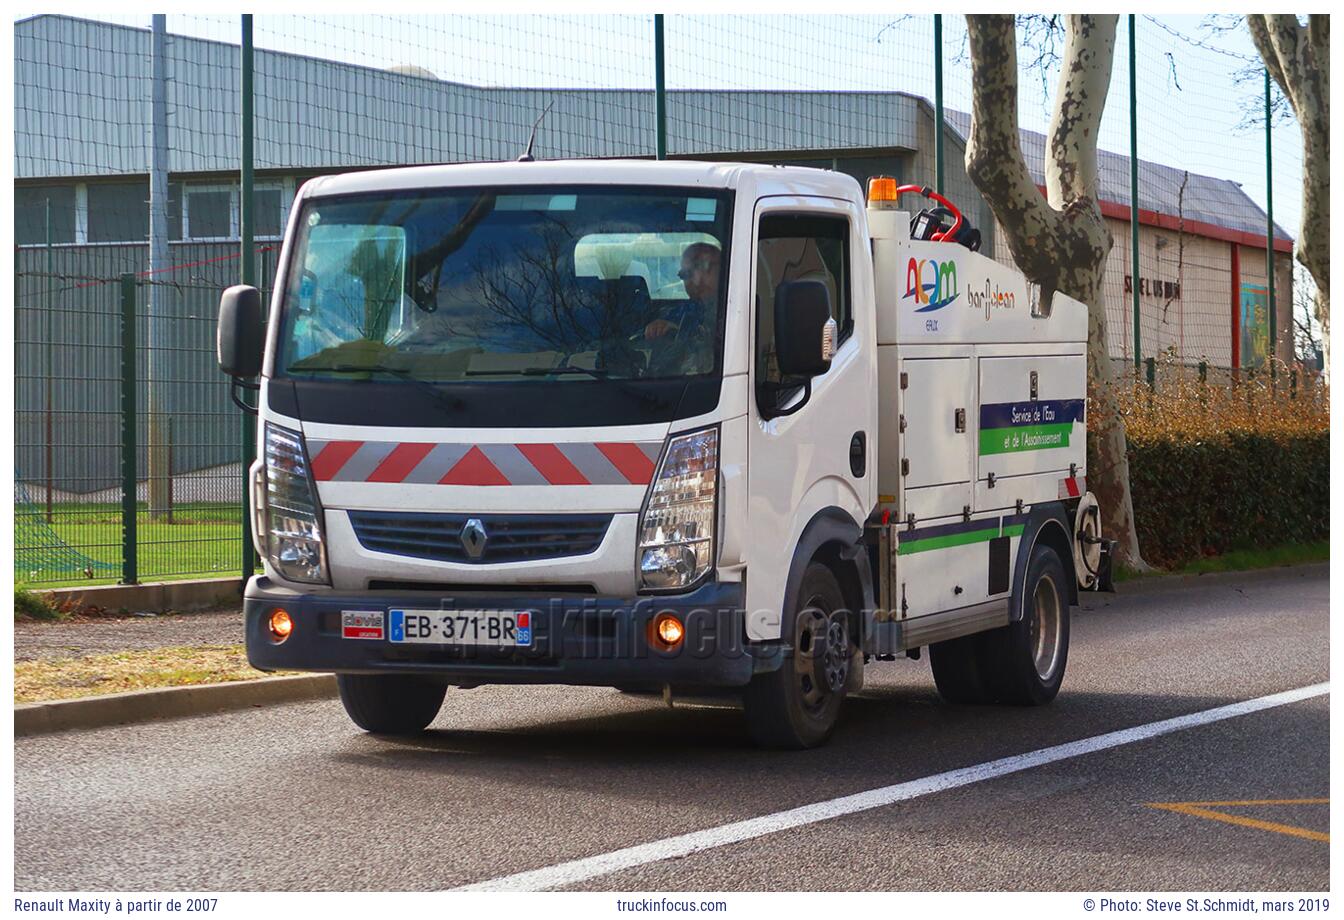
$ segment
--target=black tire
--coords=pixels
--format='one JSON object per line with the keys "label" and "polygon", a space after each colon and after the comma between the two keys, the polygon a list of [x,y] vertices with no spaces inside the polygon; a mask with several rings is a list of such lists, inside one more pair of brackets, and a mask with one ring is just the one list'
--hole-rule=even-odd
{"label": "black tire", "polygon": [[929,648],[929,659],[937,690],[946,703],[980,705],[994,702],[995,692],[992,677],[985,669],[993,664],[988,661],[982,646],[983,635],[977,634],[932,644]]}
{"label": "black tire", "polygon": [[978,636],[981,653],[980,664],[995,699],[1002,703],[1034,706],[1050,703],[1059,692],[1066,668],[1070,633],[1069,590],[1072,573],[1067,573],[1055,549],[1037,543],[1032,551],[1021,597],[1014,601],[1022,605],[1022,617],[1006,627]]}
{"label": "black tire", "polygon": [[337,682],[341,700],[348,715],[361,728],[374,734],[410,735],[422,732],[436,717],[446,694],[447,683],[430,678],[413,675],[375,675],[337,674]]}
{"label": "black tire", "polygon": [[754,676],[743,693],[748,733],[757,745],[773,748],[798,749],[814,747],[827,741],[835,729],[855,655],[855,642],[850,618],[839,583],[831,570],[821,563],[809,564],[801,583],[790,643],[781,666],[772,672]]}

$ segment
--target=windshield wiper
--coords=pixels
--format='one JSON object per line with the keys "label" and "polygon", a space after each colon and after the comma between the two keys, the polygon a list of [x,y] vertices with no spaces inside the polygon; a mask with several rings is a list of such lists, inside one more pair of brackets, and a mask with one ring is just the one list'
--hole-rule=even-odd
{"label": "windshield wiper", "polygon": [[545,376],[565,374],[582,374],[604,380],[610,376],[610,372],[603,369],[593,369],[570,365],[561,365],[550,367],[537,366],[517,369],[484,370],[482,369],[470,370],[465,371],[465,376],[493,376],[497,377],[512,376]]}
{"label": "windshield wiper", "polygon": [[552,367],[531,367],[523,369],[520,373],[527,376],[547,376],[555,374],[585,374],[597,379],[606,379],[609,375],[609,371],[602,369],[587,368],[568,364]]}
{"label": "windshield wiper", "polygon": [[302,369],[313,371],[339,373],[367,373],[371,374],[385,373],[413,383],[433,397],[442,406],[455,410],[463,409],[462,401],[445,393],[429,381],[418,377],[407,369],[378,365],[335,364],[337,365],[319,366]]}

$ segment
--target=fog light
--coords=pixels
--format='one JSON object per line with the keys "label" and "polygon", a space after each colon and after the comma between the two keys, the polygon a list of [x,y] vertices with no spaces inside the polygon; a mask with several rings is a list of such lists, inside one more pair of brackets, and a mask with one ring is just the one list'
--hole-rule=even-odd
{"label": "fog light", "polygon": [[682,623],[674,614],[666,612],[658,615],[654,623],[654,634],[659,645],[667,649],[673,648],[680,644],[684,638],[685,631]]}
{"label": "fog light", "polygon": [[272,612],[269,622],[270,633],[276,642],[283,642],[289,637],[293,629],[293,621],[289,614],[284,609],[278,608]]}

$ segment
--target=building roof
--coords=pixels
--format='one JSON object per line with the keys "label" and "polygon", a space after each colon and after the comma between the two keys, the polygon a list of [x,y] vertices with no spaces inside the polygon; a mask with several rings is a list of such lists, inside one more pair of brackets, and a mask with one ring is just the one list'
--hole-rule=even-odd
{"label": "building roof", "polygon": [[[649,156],[655,149],[655,99],[652,90],[488,88],[257,48],[254,54],[257,168],[289,171],[514,159],[524,150],[533,122],[551,105],[536,138],[537,158]],[[15,89],[16,177],[27,178],[144,174],[149,170],[150,30],[45,14],[15,24]],[[916,149],[920,99],[906,94],[687,90],[668,93],[668,152],[682,156],[758,152],[806,152],[837,149]],[[167,48],[170,172],[195,173],[237,169],[239,157],[239,51],[237,45],[169,34]]]}
{"label": "building roof", "polygon": [[[259,170],[316,171],[397,165],[512,160],[523,150],[536,117],[551,106],[536,136],[538,158],[647,157],[655,148],[654,95],[651,90],[548,89],[483,87],[258,48],[254,55],[256,98],[256,165]],[[15,23],[15,176],[20,179],[145,175],[149,169],[150,30],[56,15],[40,15]],[[792,154],[918,149],[918,126],[931,107],[923,98],[902,92],[677,91],[667,93],[667,142],[671,155]],[[231,172],[239,163],[239,54],[237,45],[168,34],[169,170],[176,174]],[[1200,223],[1235,233],[1263,235],[1266,215],[1235,183],[1140,160],[1140,207],[1170,218],[1180,197],[1187,230],[1198,232]],[[1128,208],[1128,157],[1101,152],[1102,201]],[[1043,134],[1022,131],[1024,155],[1042,185]],[[948,111],[948,125],[964,139],[969,130],[969,115]]]}
{"label": "building roof", "polygon": [[[1263,245],[1268,216],[1237,183],[1139,159],[1139,208],[1152,213],[1153,218],[1143,222],[1165,225],[1173,222],[1155,219],[1161,217],[1173,219],[1178,225],[1183,219],[1189,232],[1199,232],[1201,223],[1259,238],[1259,245]],[[1128,221],[1130,204],[1130,157],[1099,149],[1098,153],[1099,197],[1107,214]],[[1022,149],[1029,170],[1038,185],[1045,186],[1043,166],[1046,146],[1046,135],[1034,131],[1020,130]],[[969,138],[971,117],[967,112],[945,110],[945,121],[964,139]],[[1292,240],[1291,236],[1275,223],[1275,239]],[[1124,208],[1121,213],[1106,204]]]}

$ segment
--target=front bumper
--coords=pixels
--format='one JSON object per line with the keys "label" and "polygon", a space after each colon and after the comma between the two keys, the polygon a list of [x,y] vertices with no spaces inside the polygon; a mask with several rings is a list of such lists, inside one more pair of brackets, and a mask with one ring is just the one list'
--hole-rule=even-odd
{"label": "front bumper", "polygon": [[[743,584],[711,582],[683,595],[622,598],[497,593],[445,596],[437,592],[294,590],[280,585],[265,575],[250,579],[244,597],[246,640],[249,662],[260,670],[299,670],[370,674],[385,673],[434,675],[460,686],[531,683],[726,688],[746,685],[758,665],[754,649],[745,642]],[[471,610],[492,609],[530,612],[533,632],[530,647],[502,649],[432,644],[393,643],[387,637],[388,611],[396,608],[426,610]],[[686,639],[672,652],[651,646],[649,639],[649,622],[664,610],[678,614],[686,628]],[[351,639],[342,637],[342,611],[383,611],[385,627],[381,639]],[[267,628],[271,612],[278,606],[288,611],[295,625],[286,641],[276,644]]]}

